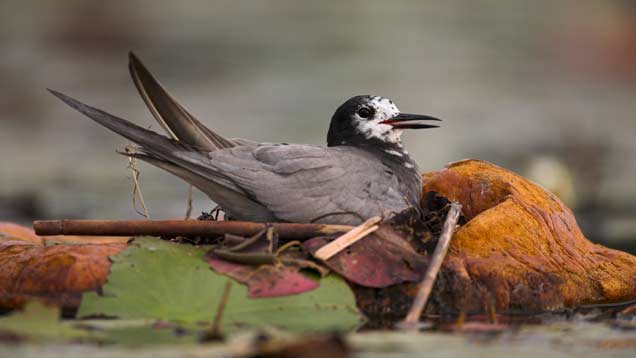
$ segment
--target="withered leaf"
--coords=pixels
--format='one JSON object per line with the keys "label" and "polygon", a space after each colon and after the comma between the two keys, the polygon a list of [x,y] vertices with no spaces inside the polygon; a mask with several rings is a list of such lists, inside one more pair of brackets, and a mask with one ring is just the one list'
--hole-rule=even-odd
{"label": "withered leaf", "polygon": [[[341,275],[350,282],[362,286],[380,288],[404,282],[419,282],[424,275],[428,262],[427,257],[417,253],[403,237],[388,226],[384,225],[374,233],[358,241],[325,262],[328,267]],[[329,241],[324,237],[319,237],[304,242],[303,246],[313,254]]]}
{"label": "withered leaf", "polygon": [[227,261],[214,257],[206,256],[206,260],[215,271],[228,276],[248,286],[248,293],[250,298],[269,297],[285,296],[309,291],[317,288],[320,285],[315,281],[299,272],[297,268],[293,268],[282,265],[262,265],[254,266],[235,263]]}
{"label": "withered leaf", "polygon": [[106,280],[111,265],[107,257],[119,252],[127,245],[123,244],[81,245],[69,245],[43,246],[23,241],[0,239],[0,305],[1,309],[12,309],[22,307],[27,300],[36,298],[68,308],[74,308],[78,306],[82,292],[95,290],[102,286]]}

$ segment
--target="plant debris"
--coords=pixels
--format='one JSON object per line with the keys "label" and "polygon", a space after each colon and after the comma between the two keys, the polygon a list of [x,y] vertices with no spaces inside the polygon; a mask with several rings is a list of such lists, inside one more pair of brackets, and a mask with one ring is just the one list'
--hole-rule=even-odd
{"label": "plant debris", "polygon": [[[587,242],[581,233],[572,214],[556,197],[530,182],[506,170],[481,161],[462,161],[437,172],[425,174],[422,206],[399,213],[372,233],[325,260],[315,259],[314,252],[352,228],[317,224],[276,223],[271,225],[231,221],[182,221],[169,223],[172,229],[161,233],[191,245],[181,245],[152,238],[137,239],[131,244],[86,244],[89,238],[73,237],[80,245],[42,246],[52,242],[52,237],[38,236],[6,224],[0,225],[0,265],[0,309],[18,309],[30,298],[42,298],[65,308],[68,316],[77,306],[84,292],[78,316],[117,316],[120,321],[146,319],[189,325],[204,322],[207,330],[214,319],[227,277],[247,285],[235,284],[229,294],[221,322],[221,334],[249,327],[279,325],[296,330],[351,329],[360,323],[360,311],[368,317],[367,328],[390,327],[404,316],[412,305],[418,285],[429,265],[452,199],[463,206],[459,223],[423,317],[433,321],[451,317],[445,324],[454,331],[493,331],[492,327],[471,326],[470,322],[486,317],[489,324],[503,323],[510,314],[531,315],[538,312],[571,312],[578,307],[590,307],[606,314],[597,319],[614,319],[613,327],[623,330],[633,329],[633,314],[623,306],[624,313],[599,304],[614,303],[636,299],[636,257]],[[44,223],[60,234],[74,225],[91,225],[96,222]],[[158,223],[153,221],[137,221],[130,224],[150,227]],[[118,222],[105,222],[110,228],[101,234],[117,231]],[[184,236],[182,230],[198,228]],[[24,236],[23,242],[14,240],[13,236]],[[200,248],[202,241],[215,244]]]}
{"label": "plant debris", "polygon": [[[213,271],[204,260],[204,255],[212,248],[172,243],[154,238],[136,238],[125,251],[111,258],[113,262],[108,280],[100,292],[84,293],[77,317],[116,317],[127,320],[136,319],[150,319],[193,324],[202,323],[208,325],[215,319],[219,305],[223,299],[228,278]],[[295,331],[349,330],[358,325],[361,317],[355,306],[354,296],[345,283],[333,274],[321,279],[318,288],[300,295],[252,299],[248,297],[248,289],[242,285],[234,285],[225,299],[221,329],[222,333],[236,332],[244,329],[272,325]]]}

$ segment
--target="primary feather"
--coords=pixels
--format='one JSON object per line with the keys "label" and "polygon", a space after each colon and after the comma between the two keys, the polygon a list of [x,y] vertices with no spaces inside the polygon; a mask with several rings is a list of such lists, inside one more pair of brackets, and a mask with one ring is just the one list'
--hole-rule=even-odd
{"label": "primary feather", "polygon": [[174,139],[193,145],[211,150],[232,147],[234,143],[212,131],[203,125],[174,99],[154,77],[137,57],[134,53],[129,52],[129,71],[135,85],[140,95],[154,117],[167,133]]}

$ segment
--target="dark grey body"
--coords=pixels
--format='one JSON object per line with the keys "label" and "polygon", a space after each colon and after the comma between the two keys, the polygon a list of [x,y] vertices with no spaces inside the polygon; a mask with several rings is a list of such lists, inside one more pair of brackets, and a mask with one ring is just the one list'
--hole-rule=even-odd
{"label": "dark grey body", "polygon": [[[350,146],[323,147],[293,144],[260,144],[252,146],[239,146],[209,153],[210,161],[205,164],[214,170],[225,174],[236,187],[244,190],[249,198],[261,205],[264,210],[256,212],[252,210],[228,211],[232,216],[241,219],[261,221],[280,220],[295,222],[308,222],[318,217],[332,213],[350,212],[366,218],[378,215],[388,216],[403,210],[410,205],[417,205],[421,190],[421,179],[416,168],[409,169],[390,158],[383,159],[381,153]],[[324,218],[325,222],[350,224],[361,222],[356,215],[338,215]],[[223,203],[214,198],[214,193],[207,194],[223,207],[231,208],[233,203]]]}

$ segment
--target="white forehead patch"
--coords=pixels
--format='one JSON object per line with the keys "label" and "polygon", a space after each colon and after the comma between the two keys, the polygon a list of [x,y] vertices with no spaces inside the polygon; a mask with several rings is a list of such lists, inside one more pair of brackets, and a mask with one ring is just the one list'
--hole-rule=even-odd
{"label": "white forehead patch", "polygon": [[361,118],[356,115],[357,125],[356,130],[367,138],[376,138],[386,142],[395,143],[399,143],[402,130],[395,129],[390,125],[381,123],[381,122],[394,117],[400,113],[399,109],[397,107],[392,101],[387,98],[377,96],[371,97],[367,105],[373,108],[375,113],[372,118]]}
{"label": "white forehead patch", "polygon": [[370,101],[370,105],[375,109],[376,113],[374,118],[384,120],[391,118],[401,113],[397,107],[390,99],[378,96],[374,96]]}

